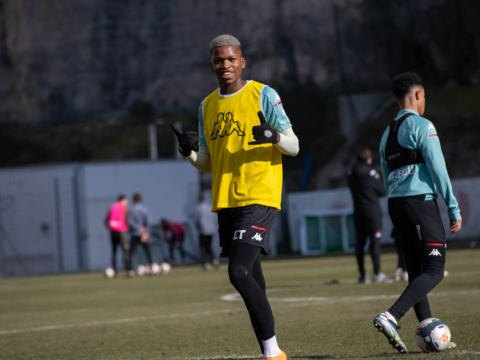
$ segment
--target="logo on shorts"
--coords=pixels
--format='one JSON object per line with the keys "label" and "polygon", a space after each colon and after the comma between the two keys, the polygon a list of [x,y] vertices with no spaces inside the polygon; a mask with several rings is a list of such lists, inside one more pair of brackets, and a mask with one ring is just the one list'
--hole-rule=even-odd
{"label": "logo on shorts", "polygon": [[258,241],[262,241],[262,238],[260,234],[258,233],[257,233],[251,238],[254,240]]}
{"label": "logo on shorts", "polygon": [[430,252],[429,256],[442,256],[438,249],[434,249]]}

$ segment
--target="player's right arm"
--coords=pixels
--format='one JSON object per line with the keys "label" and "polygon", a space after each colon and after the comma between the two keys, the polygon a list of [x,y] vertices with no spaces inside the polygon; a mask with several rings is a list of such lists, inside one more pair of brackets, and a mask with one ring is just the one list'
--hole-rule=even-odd
{"label": "player's right arm", "polygon": [[192,151],[190,155],[187,159],[194,167],[203,172],[210,172],[211,168],[210,155],[206,146],[199,146],[199,150],[198,152]]}
{"label": "player's right arm", "polygon": [[183,134],[179,132],[173,125],[172,128],[176,135],[179,143],[179,148],[180,152],[194,167],[203,172],[211,172],[211,166],[210,155],[206,143],[203,126],[203,101],[199,107],[198,116],[199,123],[198,130],[198,134],[194,132],[186,132]]}

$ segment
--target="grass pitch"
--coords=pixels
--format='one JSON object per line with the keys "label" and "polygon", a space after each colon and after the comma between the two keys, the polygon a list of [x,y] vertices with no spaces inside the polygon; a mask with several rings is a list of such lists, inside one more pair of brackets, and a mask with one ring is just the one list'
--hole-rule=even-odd
{"label": "grass pitch", "polygon": [[[181,360],[262,359],[243,304],[228,281],[225,264],[217,271],[202,272],[197,266],[174,268],[169,275],[127,279],[122,275],[109,281],[99,273],[8,279],[0,280],[0,359],[91,360],[143,360],[150,359]],[[263,266],[276,323],[277,338],[281,347],[291,359],[376,359],[389,358],[426,359],[434,357],[444,359],[480,359],[480,249],[467,250],[450,250],[447,255],[447,268],[451,273],[432,293],[430,299],[433,315],[440,318],[450,326],[453,340],[458,344],[457,349],[438,354],[422,354],[414,342],[414,330],[417,322],[412,309],[402,321],[400,333],[409,350],[409,355],[401,356],[391,349],[383,335],[377,332],[372,325],[373,317],[388,308],[405,287],[405,283],[361,285],[356,283],[357,274],[354,256],[347,256],[264,261]],[[382,256],[383,271],[390,274],[394,272],[397,258],[392,254]]]}

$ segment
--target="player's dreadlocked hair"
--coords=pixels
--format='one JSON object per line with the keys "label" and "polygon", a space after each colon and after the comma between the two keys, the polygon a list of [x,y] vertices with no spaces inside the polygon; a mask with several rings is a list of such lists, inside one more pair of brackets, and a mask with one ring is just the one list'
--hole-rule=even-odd
{"label": "player's dreadlocked hair", "polygon": [[392,82],[392,90],[394,94],[396,99],[403,99],[407,93],[411,90],[412,87],[417,86],[423,86],[422,81],[419,75],[413,72],[407,72],[395,76]]}
{"label": "player's dreadlocked hair", "polygon": [[238,47],[241,51],[241,45],[239,40],[235,37],[231,35],[225,34],[218,36],[212,40],[209,47],[210,53],[216,48],[226,46],[233,46]]}

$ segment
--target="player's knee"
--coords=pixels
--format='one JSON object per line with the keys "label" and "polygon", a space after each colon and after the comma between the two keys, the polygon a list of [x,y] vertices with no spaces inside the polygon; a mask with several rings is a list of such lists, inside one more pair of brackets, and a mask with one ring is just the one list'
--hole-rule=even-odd
{"label": "player's knee", "polygon": [[249,276],[249,272],[247,268],[245,266],[241,265],[232,265],[234,266],[230,266],[228,271],[229,275],[230,282],[235,286],[239,285]]}
{"label": "player's knee", "polygon": [[434,282],[438,284],[438,283],[442,281],[444,277],[444,267],[442,266],[437,266],[433,267],[431,266],[427,268],[425,272],[429,274]]}

